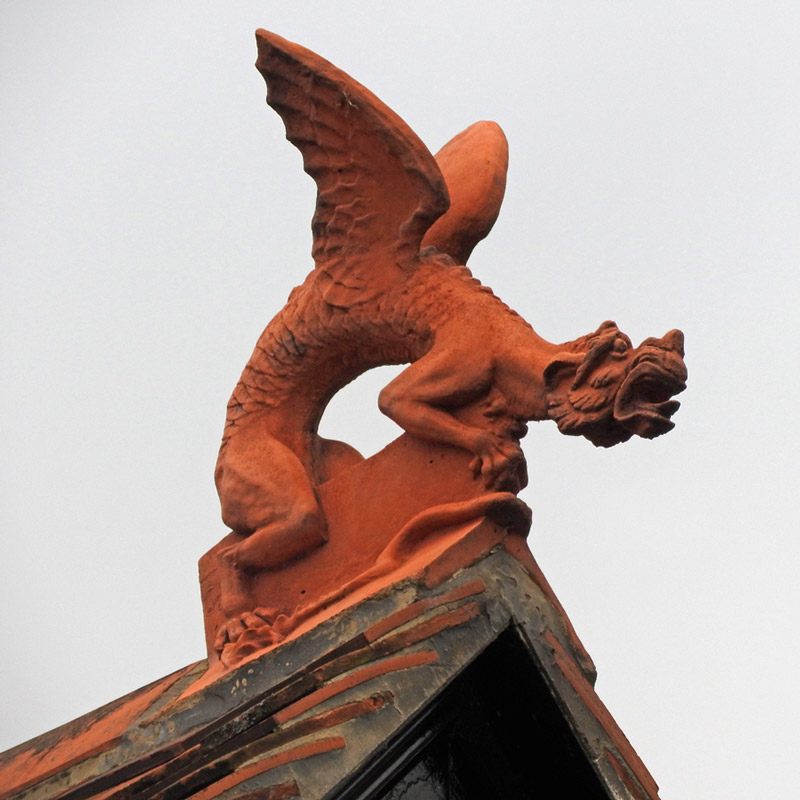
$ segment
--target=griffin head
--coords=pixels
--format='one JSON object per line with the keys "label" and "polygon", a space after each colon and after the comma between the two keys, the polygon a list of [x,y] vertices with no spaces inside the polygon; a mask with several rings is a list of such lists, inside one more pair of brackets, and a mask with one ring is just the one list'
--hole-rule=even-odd
{"label": "griffin head", "polygon": [[584,436],[597,446],[608,447],[627,440],[634,434],[652,439],[675,427],[671,419],[681,404],[671,398],[686,388],[687,370],[684,362],[683,334],[678,330],[672,330],[660,338],[650,337],[634,349],[628,336],[621,332],[614,322],[606,321],[594,333],[570,343],[570,351],[558,354],[545,368],[544,376],[548,399],[548,412],[563,434]]}

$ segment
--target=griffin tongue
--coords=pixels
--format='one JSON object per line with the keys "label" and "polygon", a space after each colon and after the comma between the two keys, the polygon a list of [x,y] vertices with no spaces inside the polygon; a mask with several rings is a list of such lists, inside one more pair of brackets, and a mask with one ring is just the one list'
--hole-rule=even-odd
{"label": "griffin tongue", "polygon": [[669,400],[657,405],[656,408],[661,415],[668,418],[675,414],[680,407],[680,402],[676,400]]}

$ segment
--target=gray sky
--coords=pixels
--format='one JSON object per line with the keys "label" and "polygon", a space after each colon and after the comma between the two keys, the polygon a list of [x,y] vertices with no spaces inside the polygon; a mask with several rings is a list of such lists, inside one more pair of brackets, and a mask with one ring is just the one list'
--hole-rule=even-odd
{"label": "gray sky", "polygon": [[[700,800],[787,796],[800,785],[795,737],[799,717],[797,446],[800,165],[799,63],[800,7],[796,2],[540,2],[46,3],[5,1],[2,6],[2,288],[0,333],[3,557],[0,563],[0,750],[38,734],[205,655],[195,561],[223,535],[212,475],[227,399],[260,331],[311,266],[309,225],[315,192],[276,115],[264,105],[264,83],[253,67],[255,27],[267,27],[320,53],[363,82],[406,119],[433,151],[476,118],[495,119],[505,129],[511,148],[509,183],[501,219],[470,261],[474,272],[552,341],[571,339],[611,317],[636,341],[678,326],[685,331],[690,379],[674,432],[653,442],[637,440],[605,452],[559,434],[551,422],[534,426],[525,444],[532,484],[523,495],[535,511],[531,546],[600,669],[597,689],[668,797]],[[381,374],[366,376],[335,398],[323,430],[372,454],[397,432],[375,408]]]}

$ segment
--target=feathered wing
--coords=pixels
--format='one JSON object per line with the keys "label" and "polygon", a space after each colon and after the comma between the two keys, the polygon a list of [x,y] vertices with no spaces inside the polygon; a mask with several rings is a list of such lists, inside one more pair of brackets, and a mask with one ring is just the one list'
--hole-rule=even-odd
{"label": "feathered wing", "polygon": [[488,234],[497,218],[504,195],[508,165],[508,144],[500,126],[490,120],[475,123],[450,140],[434,157],[446,181],[450,198],[450,207],[430,228],[424,236],[423,246],[433,246],[452,257],[461,264],[465,264],[476,244]]}
{"label": "feathered wing", "polygon": [[267,82],[267,101],[284,120],[287,138],[302,152],[304,168],[317,184],[317,203],[312,225],[314,258],[317,269],[322,270],[325,300],[333,305],[347,308],[382,292],[414,266],[424,233],[449,206],[448,192],[440,170],[427,148],[402,120],[366,88],[311,51],[264,30],[256,32],[258,51],[257,67]]}

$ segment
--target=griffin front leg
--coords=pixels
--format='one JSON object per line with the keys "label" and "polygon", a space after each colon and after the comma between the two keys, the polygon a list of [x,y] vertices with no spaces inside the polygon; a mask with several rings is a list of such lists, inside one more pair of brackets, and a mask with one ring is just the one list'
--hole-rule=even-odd
{"label": "griffin front leg", "polygon": [[[382,391],[379,397],[379,406],[382,412],[411,434],[427,441],[452,445],[468,451],[474,456],[470,466],[475,477],[481,476],[488,488],[496,488],[503,483],[508,475],[518,471],[523,457],[518,441],[502,432],[495,430],[489,423],[479,426],[466,423],[457,418],[453,413],[488,395],[492,388],[493,369],[490,362],[476,362],[474,352],[467,354],[443,350],[438,352],[433,351],[406,369]],[[464,369],[465,365],[472,366],[471,370]]]}

